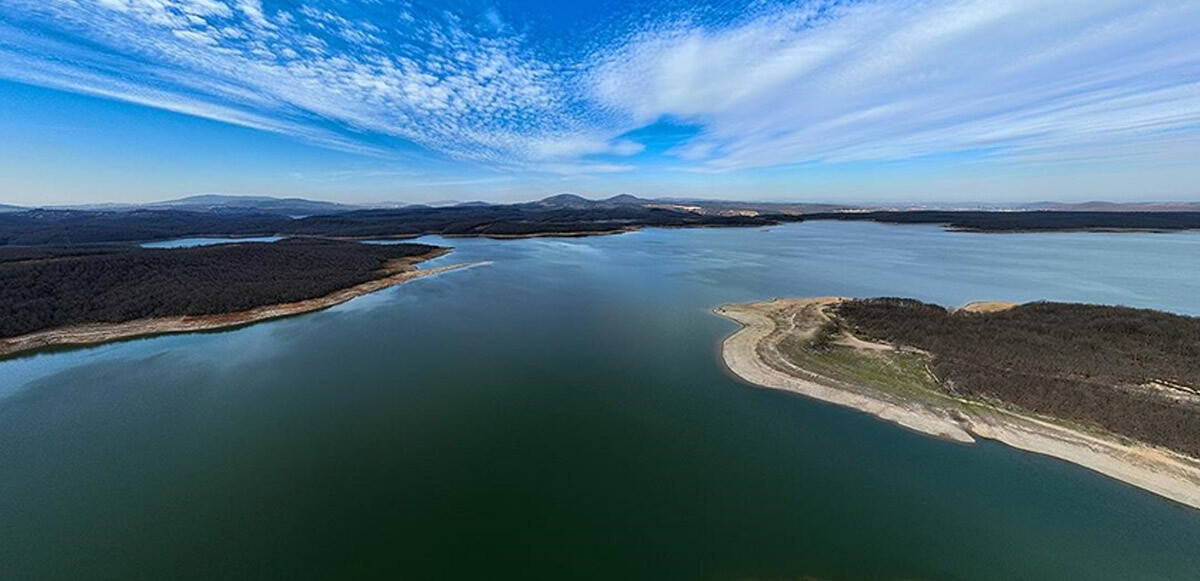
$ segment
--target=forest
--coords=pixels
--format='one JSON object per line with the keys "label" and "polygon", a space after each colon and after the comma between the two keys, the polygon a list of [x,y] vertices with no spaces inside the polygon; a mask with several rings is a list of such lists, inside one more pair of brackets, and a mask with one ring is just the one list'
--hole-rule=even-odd
{"label": "forest", "polygon": [[152,208],[117,211],[77,210],[32,210],[0,213],[0,245],[68,245],[135,242],[193,236],[239,236],[296,235],[350,238],[390,237],[399,238],[425,235],[514,237],[518,236],[600,234],[647,227],[750,227],[814,220],[867,221],[902,224],[936,224],[959,230],[991,232],[1086,230],[1145,230],[1162,231],[1200,228],[1200,212],[1103,212],[1047,211],[1012,212],[980,211],[900,211],[795,213],[771,213],[766,205],[762,212],[732,213],[691,212],[632,203],[609,204],[586,201],[579,204],[548,204],[544,202],[501,205],[465,205],[445,207],[414,206],[395,209],[354,210],[299,217],[252,210],[204,211]]}
{"label": "forest", "polygon": [[1165,231],[1195,229],[1200,228],[1200,212],[1136,212],[1074,211],[873,211],[861,212],[811,213],[799,217],[804,220],[868,221],[898,224],[935,224],[958,230],[985,232],[1025,232],[1048,231],[1103,230]]}
{"label": "forest", "polygon": [[216,314],[314,298],[381,277],[387,261],[426,256],[442,249],[434,246],[414,244],[379,245],[317,239],[286,239],[271,243],[224,244],[191,248],[151,249],[131,246],[0,248],[0,337],[10,337],[58,327],[90,323],[115,323],[151,317]]}
{"label": "forest", "polygon": [[242,236],[297,235],[350,238],[391,237],[413,237],[429,234],[456,236],[525,236],[547,234],[608,233],[643,227],[755,226],[778,224],[780,220],[765,217],[708,215],[632,205],[587,208],[545,207],[535,204],[496,205],[362,210],[296,218],[258,212],[206,212],[157,209],[126,211],[35,210],[0,214],[0,245],[68,245],[135,242],[195,236]]}
{"label": "forest", "polygon": [[304,218],[292,225],[290,233],[339,237],[410,236],[433,234],[456,236],[515,236],[549,234],[616,232],[639,227],[746,226],[777,224],[776,220],[757,217],[708,215],[637,206],[593,207],[577,208],[561,207],[547,208],[532,204],[469,206],[388,210],[370,210]]}
{"label": "forest", "polygon": [[983,399],[1082,424],[1200,457],[1200,318],[1125,307],[1037,302],[989,313],[954,311],[908,299],[886,298],[848,301],[835,307],[840,320],[858,336],[926,351],[932,355],[932,370],[942,385],[959,395]]}
{"label": "forest", "polygon": [[254,213],[201,212],[170,210],[94,211],[71,210],[32,210],[21,212],[0,213],[0,245],[50,245],[67,246],[84,244],[138,242],[192,236],[236,236],[271,235],[284,231],[293,220],[283,216]]}

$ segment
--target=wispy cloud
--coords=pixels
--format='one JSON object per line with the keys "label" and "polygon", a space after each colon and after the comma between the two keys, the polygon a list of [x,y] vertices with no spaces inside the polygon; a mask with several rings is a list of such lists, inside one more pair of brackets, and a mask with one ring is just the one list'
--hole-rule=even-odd
{"label": "wispy cloud", "polygon": [[[0,28],[0,52],[5,62],[0,74],[17,80],[122,99],[286,134],[353,149],[356,132],[402,138],[453,157],[495,163],[559,156],[543,144],[588,141],[588,152],[607,152],[608,148],[567,112],[556,66],[528,55],[518,35],[480,35],[453,13],[417,13],[399,4],[345,12],[303,5],[293,10],[267,11],[258,0],[4,0],[4,12],[22,20]],[[52,33],[32,35],[22,30],[33,23]]]}
{"label": "wispy cloud", "polygon": [[266,6],[259,0],[0,0],[0,77],[147,105],[283,134],[343,150],[386,155],[394,137],[451,158],[495,168],[565,174],[637,170],[645,146],[621,135],[671,117],[701,129],[655,158],[683,169],[722,171],[793,164],[899,160],[971,151],[1013,163],[1125,159],[1194,159],[1200,152],[1200,3],[1188,0],[962,0],[754,3],[755,8],[714,18],[696,11],[609,27],[606,37],[588,39],[587,48],[548,48],[525,26],[511,25],[495,7],[470,15],[385,0]]}
{"label": "wispy cloud", "polygon": [[655,25],[632,37],[629,43],[606,55],[591,80],[600,101],[640,124],[668,115],[703,125],[703,134],[674,150],[678,156],[716,170],[795,163],[901,159],[951,152],[986,150],[999,157],[1030,158],[1148,144],[1164,138],[1179,145],[1179,131],[1187,131],[1187,146],[1196,153],[1200,131],[1200,3],[1183,1],[1103,0],[1079,2],[1028,0],[945,0],[922,2],[811,2],[798,7],[777,9],[735,26]]}

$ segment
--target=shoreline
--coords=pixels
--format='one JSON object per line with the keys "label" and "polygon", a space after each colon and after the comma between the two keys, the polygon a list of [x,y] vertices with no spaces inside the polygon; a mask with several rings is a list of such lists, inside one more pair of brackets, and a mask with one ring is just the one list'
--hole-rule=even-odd
{"label": "shoreline", "polygon": [[425,269],[415,268],[416,264],[448,254],[449,248],[429,255],[394,261],[386,267],[385,276],[336,291],[323,296],[293,302],[262,306],[242,311],[203,315],[148,318],[116,323],[95,323],[45,330],[18,336],[0,339],[0,361],[33,354],[43,349],[58,347],[83,347],[142,337],[230,329],[268,320],[293,316],[326,309],[365,295],[416,279],[461,269],[490,264],[486,261],[448,265]]}
{"label": "shoreline", "polygon": [[98,242],[94,245],[117,244],[128,244],[139,245],[183,238],[217,238],[228,239],[230,243],[236,243],[245,238],[272,237],[289,238],[309,238],[354,241],[389,240],[408,241],[427,236],[438,236],[449,239],[460,238],[478,238],[498,240],[517,240],[543,238],[576,238],[617,235],[654,229],[753,228],[768,228],[808,222],[848,222],[871,223],[902,227],[909,226],[936,226],[946,232],[976,234],[1001,234],[1106,233],[1110,234],[1133,233],[1167,234],[1200,231],[1200,227],[1176,228],[1098,227],[1037,229],[1033,228],[987,229],[971,227],[957,227],[945,223],[929,222],[892,222],[880,220],[845,220],[834,218],[805,219],[801,214],[789,215],[761,214],[767,218],[784,216],[770,223],[754,224],[691,224],[669,225],[636,225],[606,230],[535,231],[526,233],[503,234],[478,232],[451,234],[430,231],[415,233],[385,234],[365,236],[346,236],[281,232],[246,234],[224,234],[220,233],[192,234],[168,238],[158,238],[120,241]]}
{"label": "shoreline", "polygon": [[723,340],[721,350],[723,363],[736,377],[756,386],[790,392],[860,411],[920,433],[964,444],[972,444],[979,438],[994,440],[1014,448],[1063,460],[1193,508],[1200,509],[1200,460],[1171,451],[1139,443],[1128,443],[1111,436],[1077,430],[1033,416],[998,408],[985,403],[944,396],[945,405],[910,399],[863,386],[851,385],[798,368],[780,369],[780,362],[770,356],[775,347],[771,340],[785,335],[769,314],[770,310],[793,306],[830,304],[843,300],[835,297],[793,300],[779,299],[769,302],[720,305],[713,313],[736,322],[742,327]]}

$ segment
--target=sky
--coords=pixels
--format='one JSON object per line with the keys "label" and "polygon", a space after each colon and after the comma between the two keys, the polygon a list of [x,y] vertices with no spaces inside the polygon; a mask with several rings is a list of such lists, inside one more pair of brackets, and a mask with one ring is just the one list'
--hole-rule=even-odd
{"label": "sky", "polygon": [[833,202],[1104,200],[1200,200],[1200,3],[1195,0],[890,0],[717,2],[598,0],[0,0],[0,203],[41,204],[148,201],[205,193],[299,196],[348,202],[515,201],[561,193]]}

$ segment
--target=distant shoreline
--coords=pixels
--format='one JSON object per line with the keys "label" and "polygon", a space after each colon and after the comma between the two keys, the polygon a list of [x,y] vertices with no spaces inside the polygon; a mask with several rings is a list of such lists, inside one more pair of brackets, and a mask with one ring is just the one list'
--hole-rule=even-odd
{"label": "distant shoreline", "polygon": [[262,306],[242,311],[204,315],[150,318],[116,323],[96,323],[50,329],[13,337],[0,339],[0,359],[7,359],[35,353],[42,349],[65,346],[83,347],[134,338],[234,328],[268,320],[298,315],[325,309],[365,295],[416,279],[474,266],[490,264],[486,262],[463,263],[418,270],[414,265],[447,254],[450,250],[444,249],[415,260],[404,259],[392,261],[382,277],[332,292],[324,296],[299,301]]}
{"label": "distant shoreline", "polygon": [[834,205],[711,201],[671,202],[626,197],[616,200],[589,200],[575,196],[557,196],[538,202],[471,206],[352,209],[329,207],[317,212],[282,213],[278,207],[266,212],[245,209],[216,211],[195,205],[138,207],[108,210],[82,209],[19,209],[4,213],[0,244],[14,246],[122,244],[189,237],[229,237],[252,236],[309,237],[349,240],[378,239],[408,239],[428,235],[455,237],[514,238],[592,236],[652,228],[733,227],[759,227],[811,221],[841,221],[936,225],[950,231],[1000,233],[1077,232],[1159,232],[1200,230],[1200,204],[1165,210],[1130,209],[1126,211],[1074,209],[1036,210],[974,210],[858,209]]}
{"label": "distant shoreline", "polygon": [[739,378],[757,386],[787,391],[864,412],[921,433],[961,443],[974,443],[977,437],[995,440],[1019,449],[1062,459],[1191,507],[1200,509],[1200,460],[1171,451],[1138,443],[1119,441],[1116,437],[1088,432],[1033,416],[995,407],[983,402],[962,400],[946,395],[940,399],[917,400],[859,385],[850,385],[788,364],[778,353],[778,341],[794,329],[780,329],[771,312],[790,307],[810,305],[822,306],[841,302],[841,298],[816,298],[812,299],[778,299],[769,302],[721,305],[713,313],[737,322],[742,327],[722,342],[722,358],[727,368]]}

